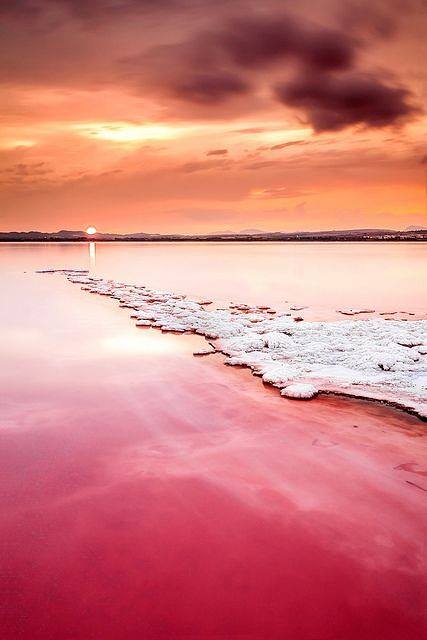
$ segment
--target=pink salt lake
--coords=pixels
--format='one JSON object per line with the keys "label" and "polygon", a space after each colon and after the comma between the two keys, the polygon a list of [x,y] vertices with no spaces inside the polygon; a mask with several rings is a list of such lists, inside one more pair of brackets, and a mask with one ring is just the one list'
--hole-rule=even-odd
{"label": "pink salt lake", "polygon": [[127,312],[108,299],[88,295],[58,276],[34,275],[35,268],[89,267],[98,275],[211,298],[277,306],[285,303],[310,306],[306,316],[335,318],[335,308],[369,306],[380,311],[409,310],[422,317],[426,245],[143,245],[122,245],[88,245],[0,245],[2,342],[0,452],[1,463],[2,605],[2,639],[119,640],[126,639],[247,640],[404,640],[426,634],[426,515],[427,483],[425,423],[402,412],[371,402],[322,397],[307,403],[286,400],[245,371],[223,366],[220,356],[195,358],[191,353],[206,343],[197,336],[164,334],[151,329],[136,329]]}

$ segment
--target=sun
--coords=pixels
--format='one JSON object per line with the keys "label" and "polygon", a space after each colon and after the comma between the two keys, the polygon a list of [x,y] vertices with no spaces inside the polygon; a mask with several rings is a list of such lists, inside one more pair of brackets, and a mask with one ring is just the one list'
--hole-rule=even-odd
{"label": "sun", "polygon": [[93,235],[97,233],[97,231],[96,227],[92,226],[88,226],[90,227],[87,227],[85,232],[86,232],[87,235]]}

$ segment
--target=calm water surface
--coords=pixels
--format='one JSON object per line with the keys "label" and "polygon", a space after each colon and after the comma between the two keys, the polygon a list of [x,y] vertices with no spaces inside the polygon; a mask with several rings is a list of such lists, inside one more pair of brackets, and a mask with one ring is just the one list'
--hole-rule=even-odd
{"label": "calm water surface", "polygon": [[[425,546],[427,485],[425,424],[403,413],[372,403],[331,398],[302,403],[284,399],[247,372],[224,366],[220,357],[194,358],[191,353],[205,342],[197,336],[178,336],[134,327],[127,311],[105,298],[87,295],[58,275],[34,275],[34,268],[91,265],[99,274],[205,296],[272,303],[285,299],[314,305],[324,315],[337,306],[363,304],[403,306],[420,311],[424,246],[278,246],[124,245],[99,245],[89,258],[87,245],[0,245],[1,344],[0,395],[1,606],[2,640],[172,640],[402,640],[425,637],[427,580]],[[354,256],[359,254],[359,269],[354,268]]]}
{"label": "calm water surface", "polygon": [[252,304],[268,304],[279,309],[294,305],[308,307],[303,314],[306,318],[344,318],[335,310],[345,307],[370,308],[379,312],[408,311],[425,316],[427,309],[426,283],[427,279],[427,243],[252,243],[118,243],[10,244],[0,247],[0,267],[3,271],[12,270],[64,267],[88,268],[96,275],[214,299],[223,302],[237,301]]}

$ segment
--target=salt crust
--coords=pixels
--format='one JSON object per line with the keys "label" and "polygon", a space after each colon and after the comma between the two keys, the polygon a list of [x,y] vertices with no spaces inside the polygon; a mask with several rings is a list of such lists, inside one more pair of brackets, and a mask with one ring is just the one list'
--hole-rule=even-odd
{"label": "salt crust", "polygon": [[165,331],[193,332],[215,341],[216,350],[226,354],[226,364],[247,366],[266,382],[282,389],[282,394],[294,398],[313,398],[319,391],[336,392],[388,401],[412,410],[422,417],[427,417],[427,320],[404,321],[373,318],[362,320],[351,319],[333,322],[295,322],[287,313],[272,314],[270,307],[252,307],[248,305],[232,303],[228,309],[205,308],[206,302],[187,299],[185,295],[89,276],[78,270],[59,270],[72,282],[80,285],[83,290],[117,299],[122,307],[131,308],[137,325],[155,327]]}
{"label": "salt crust", "polygon": [[318,391],[314,385],[306,383],[294,383],[284,387],[281,391],[281,395],[291,398],[298,399],[310,399],[317,395]]}

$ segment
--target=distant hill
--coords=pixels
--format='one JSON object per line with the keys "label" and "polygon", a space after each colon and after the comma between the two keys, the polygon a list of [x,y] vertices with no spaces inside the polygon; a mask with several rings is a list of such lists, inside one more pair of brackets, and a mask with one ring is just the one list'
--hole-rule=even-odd
{"label": "distant hill", "polygon": [[194,234],[190,235],[178,234],[153,234],[141,232],[127,234],[97,233],[91,237],[81,230],[62,230],[55,232],[30,231],[26,232],[0,232],[0,242],[22,242],[41,241],[45,242],[106,241],[144,241],[148,242],[169,241],[259,241],[393,241],[414,241],[427,240],[427,229],[411,228],[404,231],[384,229],[361,229],[289,232],[267,232],[256,229],[246,229],[236,233],[228,231],[211,234]]}
{"label": "distant hill", "polygon": [[220,236],[229,235],[237,235],[241,234],[248,235],[252,235],[265,233],[267,232],[257,229],[243,229],[239,231],[234,231],[230,230],[226,230],[211,232],[209,232],[203,235],[211,236],[215,236],[222,235]]}

